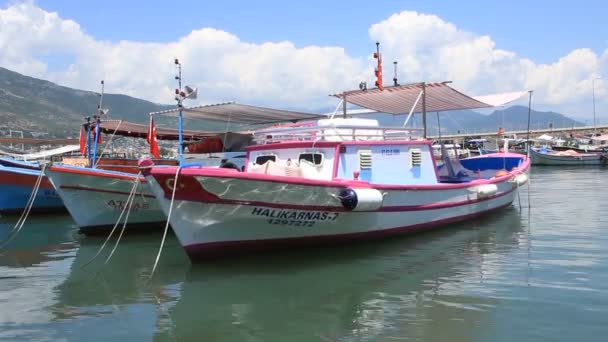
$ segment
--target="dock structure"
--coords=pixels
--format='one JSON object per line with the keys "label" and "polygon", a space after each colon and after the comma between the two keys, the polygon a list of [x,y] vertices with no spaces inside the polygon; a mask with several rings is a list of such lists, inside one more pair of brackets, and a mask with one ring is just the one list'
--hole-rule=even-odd
{"label": "dock structure", "polygon": [[[533,137],[544,134],[555,135],[561,135],[594,133],[595,132],[600,133],[608,131],[608,125],[598,125],[596,126],[581,126],[562,128],[551,128],[530,130],[530,137]],[[441,139],[450,140],[456,140],[474,137],[494,137],[500,134],[496,131],[494,132],[469,132],[457,134],[441,134]],[[501,136],[517,135],[519,137],[524,137],[528,134],[528,130],[517,130],[515,131],[508,131],[500,132]],[[435,135],[433,136],[429,136],[429,139],[439,139],[439,136]]]}

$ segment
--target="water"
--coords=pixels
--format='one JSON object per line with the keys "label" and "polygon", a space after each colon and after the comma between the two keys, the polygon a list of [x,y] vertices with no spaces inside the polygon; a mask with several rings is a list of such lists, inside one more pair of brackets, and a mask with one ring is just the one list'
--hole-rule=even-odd
{"label": "water", "polygon": [[[608,330],[608,218],[604,213],[608,195],[603,186],[608,180],[608,168],[558,169],[537,167],[532,171],[530,199],[532,207],[528,212],[528,193],[522,189],[522,211],[516,204],[503,212],[429,233],[372,243],[296,251],[191,265],[173,236],[169,238],[157,274],[147,282],[162,235],[126,237],[111,260],[104,266],[105,253],[84,268],[104,239],[79,236],[69,217],[59,216],[32,218],[19,235],[0,256],[0,340],[56,341],[67,340],[158,341],[444,341],[604,341]],[[5,236],[16,219],[0,219],[0,235]]]}

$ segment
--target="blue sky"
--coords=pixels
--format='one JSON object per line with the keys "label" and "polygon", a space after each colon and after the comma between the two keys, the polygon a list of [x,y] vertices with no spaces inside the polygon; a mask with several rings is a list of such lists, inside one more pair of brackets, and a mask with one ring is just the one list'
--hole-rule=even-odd
{"label": "blue sky", "polygon": [[187,78],[204,90],[208,102],[232,99],[271,105],[283,103],[297,107],[329,105],[326,94],[354,87],[361,80],[371,81],[373,66],[371,56],[375,40],[381,40],[385,62],[400,61],[400,78],[409,81],[454,81],[455,87],[473,95],[529,89],[534,89],[536,108],[566,112],[576,116],[588,116],[591,108],[591,88],[595,89],[598,112],[607,109],[608,82],[605,78],[592,81],[598,75],[608,76],[608,4],[601,1],[582,1],[563,4],[552,1],[451,2],[441,1],[226,1],[124,1],[108,0],[101,2],[50,0],[22,1],[0,1],[0,52],[0,66],[76,88],[95,90],[101,77],[106,79],[109,91],[120,92],[158,102],[171,102],[172,57],[182,58]]}
{"label": "blue sky", "polygon": [[89,33],[100,39],[116,41],[125,40],[169,42],[188,34],[193,28],[208,27],[218,28],[235,34],[243,40],[258,43],[286,40],[293,41],[297,46],[316,45],[336,45],[345,47],[349,53],[360,55],[368,53],[368,26],[403,10],[410,10],[437,15],[462,29],[482,35],[490,35],[500,48],[512,51],[541,63],[548,63],[576,48],[587,47],[599,53],[608,47],[608,3],[604,1],[573,1],[566,3],[551,1],[388,1],[320,1],[316,0],[298,1],[162,1],[129,1],[107,0],[95,2],[88,1],[38,0],[37,4],[48,10],[59,12],[63,17],[75,20]]}

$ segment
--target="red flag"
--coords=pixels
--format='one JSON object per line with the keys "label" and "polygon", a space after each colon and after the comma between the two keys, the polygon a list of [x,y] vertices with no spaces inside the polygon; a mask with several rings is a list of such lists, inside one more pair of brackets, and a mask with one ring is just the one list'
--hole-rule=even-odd
{"label": "red flag", "polygon": [[156,158],[160,158],[159,146],[157,141],[156,134],[156,128],[155,126],[153,117],[151,117],[146,141],[150,144],[150,153]]}
{"label": "red flag", "polygon": [[86,155],[86,139],[84,130],[81,126],[79,138],[80,149],[80,153],[84,156]]}
{"label": "red flag", "polygon": [[383,83],[382,68],[382,57],[380,53],[379,52],[375,52],[373,56],[375,58],[378,60],[377,68],[375,70],[376,81],[375,84],[380,90],[384,89]]}

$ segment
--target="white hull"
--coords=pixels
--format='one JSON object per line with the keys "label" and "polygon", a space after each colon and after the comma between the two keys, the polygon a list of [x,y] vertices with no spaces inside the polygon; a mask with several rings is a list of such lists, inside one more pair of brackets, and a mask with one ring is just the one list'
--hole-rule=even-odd
{"label": "white hull", "polygon": [[[136,175],[102,170],[72,167],[52,166],[46,173],[73,219],[83,233],[101,233],[109,231],[116,223],[127,202],[128,196],[133,186]],[[128,229],[135,230],[143,230],[156,229],[164,223],[166,219],[148,184],[141,176],[137,190],[137,194],[132,204],[128,220]]]}
{"label": "white hull", "polygon": [[530,152],[531,160],[533,165],[546,165],[565,166],[570,165],[574,166],[579,165],[601,165],[606,164],[606,159],[603,155],[599,154],[595,154],[589,153],[590,154],[570,155],[559,155],[542,153],[532,150]]}
{"label": "white hull", "polygon": [[[185,185],[178,186],[192,188],[192,181],[196,180],[204,189],[201,196],[184,199],[176,199],[173,205],[170,222],[180,242],[192,259],[212,254],[249,249],[267,248],[276,244],[279,248],[292,243],[319,242],[326,240],[345,240],[359,238],[368,238],[433,228],[442,224],[468,219],[510,205],[517,192],[517,185],[511,175],[496,183],[496,192],[487,197],[479,193],[479,185],[470,183],[466,186],[442,185],[432,189],[383,190],[384,200],[382,207],[371,211],[347,211],[336,197],[337,193],[350,184],[319,185],[307,185],[233,178],[195,176],[185,180]],[[167,215],[171,204],[171,192],[157,181],[163,182],[162,178],[149,176],[148,180]]]}

